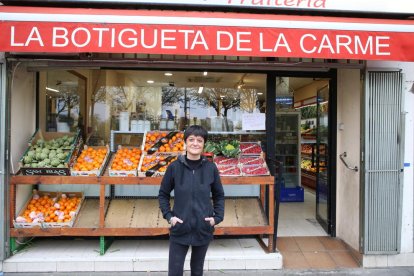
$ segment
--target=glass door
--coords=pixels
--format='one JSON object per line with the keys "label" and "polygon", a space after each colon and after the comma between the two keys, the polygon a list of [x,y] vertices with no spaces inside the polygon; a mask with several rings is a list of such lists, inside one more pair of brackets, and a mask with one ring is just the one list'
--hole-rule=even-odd
{"label": "glass door", "polygon": [[313,153],[313,164],[316,168],[316,218],[324,229],[329,233],[331,232],[330,225],[331,225],[330,218],[330,194],[329,167],[330,165],[328,161],[329,151],[329,107],[329,86],[326,86],[317,91],[317,128],[316,146]]}

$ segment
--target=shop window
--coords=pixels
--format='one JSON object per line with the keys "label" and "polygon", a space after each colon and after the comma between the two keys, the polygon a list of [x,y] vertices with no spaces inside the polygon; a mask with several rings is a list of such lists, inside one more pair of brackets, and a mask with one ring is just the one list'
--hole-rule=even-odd
{"label": "shop window", "polygon": [[85,122],[84,123],[85,110],[86,78],[75,71],[67,70],[54,70],[40,73],[40,108],[39,106],[40,114],[39,119],[41,128],[49,132],[72,132],[78,129],[84,130]]}
{"label": "shop window", "polygon": [[266,76],[262,74],[207,72],[160,71],[117,70],[72,70],[52,70],[40,73],[39,91],[40,89],[39,124],[47,131],[74,132],[78,127],[84,131],[85,137],[90,145],[102,145],[109,144],[112,131],[121,132],[127,135],[134,133],[141,133],[152,130],[184,130],[188,125],[195,124],[202,125],[211,132],[235,132],[244,130],[242,123],[243,115],[249,113],[265,113],[266,107]]}
{"label": "shop window", "polygon": [[152,130],[182,130],[192,124],[199,124],[204,126],[210,131],[237,131],[242,130],[242,114],[265,111],[265,75],[257,74],[234,73],[158,71],[106,70],[94,70],[92,83],[96,83],[96,88],[92,88],[90,114],[92,137],[98,144],[107,143],[111,131],[125,132],[127,134]]}

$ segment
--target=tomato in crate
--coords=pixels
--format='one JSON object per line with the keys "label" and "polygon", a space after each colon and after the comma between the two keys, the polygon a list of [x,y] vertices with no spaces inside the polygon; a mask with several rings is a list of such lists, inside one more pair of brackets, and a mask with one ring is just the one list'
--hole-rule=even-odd
{"label": "tomato in crate", "polygon": [[219,174],[222,176],[240,176],[241,174],[240,168],[236,165],[220,165],[222,166],[217,166],[218,170],[219,170]]}

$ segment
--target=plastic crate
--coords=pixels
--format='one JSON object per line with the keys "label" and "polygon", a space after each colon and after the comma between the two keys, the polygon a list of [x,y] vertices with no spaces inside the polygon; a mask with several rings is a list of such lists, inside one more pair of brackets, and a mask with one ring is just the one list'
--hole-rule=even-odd
{"label": "plastic crate", "polygon": [[280,195],[280,201],[283,202],[304,202],[304,191],[303,187],[298,186],[294,188],[281,188]]}

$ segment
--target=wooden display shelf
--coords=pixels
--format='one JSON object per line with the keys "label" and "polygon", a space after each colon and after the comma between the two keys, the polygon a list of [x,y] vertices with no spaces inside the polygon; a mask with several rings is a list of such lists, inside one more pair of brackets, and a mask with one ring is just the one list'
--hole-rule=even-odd
{"label": "wooden display shelf", "polygon": [[[130,185],[160,185],[162,177],[126,177],[104,176],[44,176],[40,175],[30,176],[16,175],[11,177],[10,184],[15,185],[25,184],[29,185],[48,184],[52,185],[61,184],[92,184],[90,185],[99,184]],[[235,177],[221,177],[222,185],[266,185],[273,184],[274,178],[270,176]]]}
{"label": "wooden display shelf", "polygon": [[315,173],[309,172],[303,169],[301,171],[301,181],[302,185],[303,185],[315,190],[316,188],[316,177]]}
{"label": "wooden display shelf", "polygon": [[[165,235],[169,233],[169,226],[160,213],[157,199],[105,199],[105,185],[160,185],[162,177],[111,177],[105,176],[31,176],[15,175],[10,177],[10,223],[11,227],[10,232],[11,237],[56,236],[98,236],[102,237],[109,236],[154,236]],[[87,184],[100,186],[100,192],[99,199],[86,199],[83,204],[73,227],[69,228],[13,228],[13,220],[15,216],[16,185],[35,185],[45,184],[51,185],[60,184]],[[270,176],[257,176],[253,177],[221,177],[223,185],[260,185],[260,198],[225,198],[225,220],[216,227],[215,235],[268,235],[269,239],[267,246],[267,251],[273,251],[274,217],[274,178]],[[265,201],[269,203],[268,213],[264,212]],[[265,190],[268,185],[268,192],[267,197]]]}

